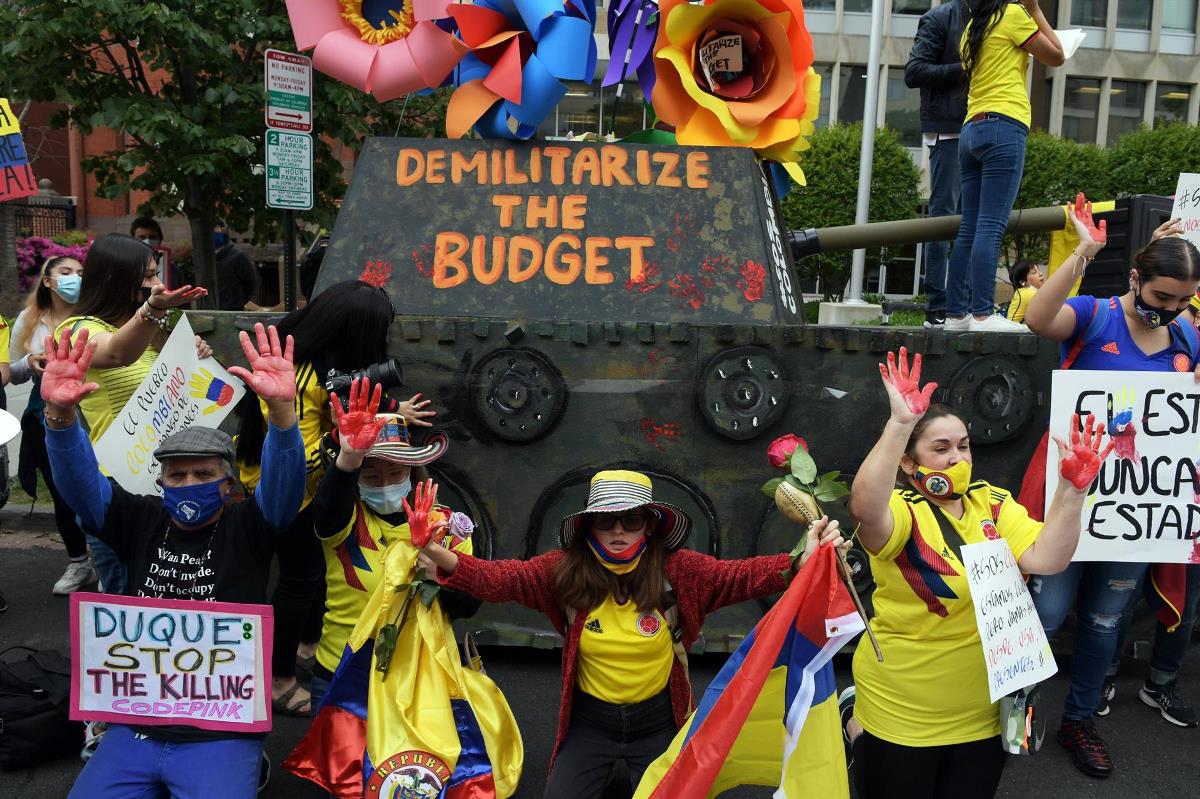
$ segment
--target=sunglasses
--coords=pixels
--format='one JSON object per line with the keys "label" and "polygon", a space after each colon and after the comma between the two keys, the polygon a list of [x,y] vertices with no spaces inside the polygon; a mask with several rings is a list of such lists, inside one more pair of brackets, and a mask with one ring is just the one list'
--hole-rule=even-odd
{"label": "sunglasses", "polygon": [[597,514],[593,516],[592,521],[593,530],[608,531],[614,529],[615,524],[619,521],[623,530],[628,531],[640,530],[646,526],[647,519],[645,514],[637,512],[620,514]]}

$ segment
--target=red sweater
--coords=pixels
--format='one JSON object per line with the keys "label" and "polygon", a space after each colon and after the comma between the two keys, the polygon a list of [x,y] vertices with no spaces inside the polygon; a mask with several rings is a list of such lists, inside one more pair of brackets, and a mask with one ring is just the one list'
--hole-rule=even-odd
{"label": "red sweater", "polygon": [[[527,560],[490,561],[459,554],[458,566],[451,575],[438,574],[439,582],[489,602],[513,601],[545,614],[564,638],[561,700],[558,730],[551,758],[551,768],[569,727],[576,676],[578,646],[587,613],[578,613],[570,630],[565,630],[565,612],[554,599],[553,584],[556,565],[563,555],[560,549]],[[787,587],[780,573],[789,568],[789,556],[785,554],[736,560],[722,560],[690,550],[682,549],[668,554],[665,561],[665,571],[676,597],[683,647],[688,650],[697,639],[707,614],[724,606],[782,591]],[[668,687],[677,727],[681,727],[693,707],[691,689],[682,663],[676,661],[672,666]]]}

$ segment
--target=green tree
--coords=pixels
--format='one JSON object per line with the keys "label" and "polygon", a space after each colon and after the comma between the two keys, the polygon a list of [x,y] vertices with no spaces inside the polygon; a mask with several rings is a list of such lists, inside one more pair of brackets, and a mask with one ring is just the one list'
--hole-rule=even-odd
{"label": "green tree", "polygon": [[[117,196],[132,190],[148,191],[151,199],[137,210],[167,216],[183,213],[189,220],[198,283],[216,287],[212,228],[215,218],[224,217],[234,229],[252,230],[256,241],[277,239],[281,214],[265,206],[263,53],[267,48],[294,49],[284,3],[247,0],[13,0],[0,4],[0,23],[8,39],[0,50],[0,88],[9,98],[60,103],[68,109],[52,121],[57,127],[72,121],[84,131],[106,126],[123,133],[124,147],[86,160],[84,167],[96,176],[102,196]],[[330,143],[355,147],[368,135],[428,135],[444,117],[445,93],[380,104],[369,96],[318,73],[314,87],[314,209],[299,219],[330,227],[344,189],[343,168]]]}
{"label": "green tree", "polygon": [[1120,197],[1142,194],[1172,195],[1176,188],[1179,174],[1183,172],[1200,172],[1200,127],[1178,122],[1149,129],[1145,128],[1122,136],[1109,151],[1112,184]]}
{"label": "green tree", "polygon": [[[782,205],[784,220],[790,229],[818,228],[854,224],[862,130],[861,122],[848,125],[835,125],[817,130],[810,139],[811,147],[805,154],[802,165],[807,179],[807,186],[797,187],[784,198]],[[869,220],[873,222],[912,218],[918,210],[920,172],[893,132],[885,128],[877,130],[875,139]],[[824,253],[803,259],[797,266],[802,279],[820,279],[825,300],[841,299],[850,269],[850,253]],[[877,264],[881,256],[879,251],[868,251],[868,265]]]}

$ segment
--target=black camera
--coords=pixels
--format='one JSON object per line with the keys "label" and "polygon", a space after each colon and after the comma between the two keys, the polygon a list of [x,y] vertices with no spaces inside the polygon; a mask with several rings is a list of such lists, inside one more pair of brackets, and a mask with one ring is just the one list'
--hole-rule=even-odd
{"label": "black camera", "polygon": [[394,358],[373,364],[352,373],[341,372],[336,369],[329,369],[324,386],[330,394],[337,392],[345,408],[349,400],[349,388],[354,380],[367,379],[371,385],[380,385],[384,391],[403,385],[402,367],[399,358]]}

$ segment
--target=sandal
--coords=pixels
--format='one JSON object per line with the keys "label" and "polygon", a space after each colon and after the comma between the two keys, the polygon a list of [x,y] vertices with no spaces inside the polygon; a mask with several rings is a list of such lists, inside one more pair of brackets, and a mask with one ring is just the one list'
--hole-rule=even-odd
{"label": "sandal", "polygon": [[311,716],[311,695],[293,702],[296,692],[303,687],[298,682],[278,697],[272,699],[272,705],[274,712],[288,716],[307,718]]}

